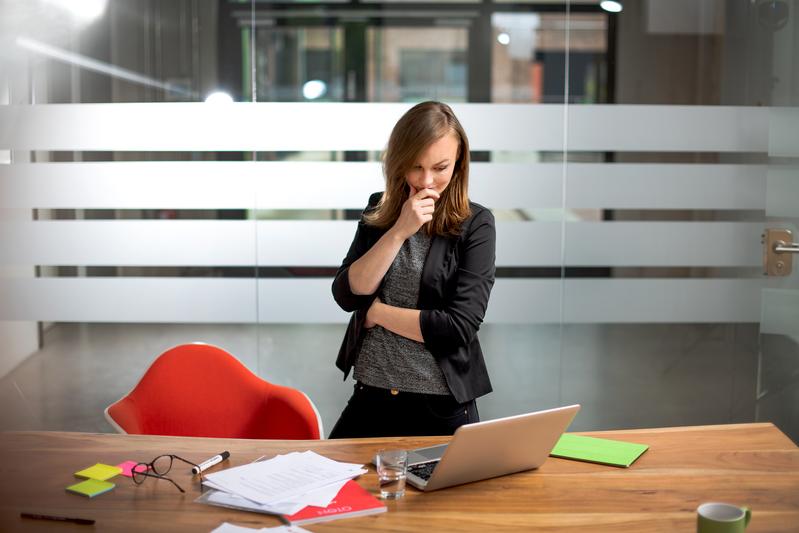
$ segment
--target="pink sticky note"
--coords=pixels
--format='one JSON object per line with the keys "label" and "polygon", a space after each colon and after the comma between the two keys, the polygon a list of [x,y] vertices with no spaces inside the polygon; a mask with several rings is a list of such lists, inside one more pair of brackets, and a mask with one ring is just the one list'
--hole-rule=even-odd
{"label": "pink sticky note", "polygon": [[134,461],[126,461],[117,465],[116,466],[122,469],[121,475],[128,477],[132,477],[132,470],[138,462]]}

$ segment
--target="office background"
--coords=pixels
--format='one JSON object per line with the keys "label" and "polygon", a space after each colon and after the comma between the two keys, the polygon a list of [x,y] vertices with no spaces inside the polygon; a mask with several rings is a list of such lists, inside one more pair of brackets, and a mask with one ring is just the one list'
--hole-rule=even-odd
{"label": "office background", "polygon": [[606,11],[595,2],[434,1],[425,3],[356,1],[313,2],[102,0],[82,3],[38,0],[0,3],[0,212],[0,429],[111,431],[101,411],[131,388],[157,354],[178,343],[201,341],[220,345],[267,380],[303,389],[317,404],[328,432],[352,390],[333,365],[348,316],[333,304],[328,288],[370,192],[381,189],[380,152],[396,119],[414,102],[435,98],[452,104],[470,136],[473,152],[471,197],[492,209],[498,222],[497,280],[481,337],[495,391],[478,402],[483,419],[577,402],[584,406],[572,429],[626,428],[770,420],[799,441],[799,274],[763,276],[761,234],[767,226],[798,230],[797,132],[799,1],[687,0],[626,0],[620,13]]}

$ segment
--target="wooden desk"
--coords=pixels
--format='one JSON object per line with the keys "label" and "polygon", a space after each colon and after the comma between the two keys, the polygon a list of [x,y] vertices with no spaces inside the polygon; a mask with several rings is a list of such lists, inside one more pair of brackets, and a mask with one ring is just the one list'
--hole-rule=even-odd
{"label": "wooden desk", "polygon": [[[405,499],[388,503],[389,513],[309,525],[311,531],[402,531],[431,533],[437,531],[563,531],[695,531],[695,509],[700,502],[721,501],[750,506],[754,515],[748,531],[799,531],[799,448],[771,424],[730,425],[603,432],[589,434],[649,444],[650,448],[631,468],[625,469],[550,458],[540,469],[429,493],[421,493],[409,487]],[[174,479],[188,491],[183,495],[168,482],[151,479],[136,487],[129,478],[117,476],[115,490],[91,499],[65,492],[65,487],[75,482],[72,473],[97,462],[116,464],[125,460],[148,461],[161,453],[173,453],[198,462],[226,449],[232,453],[228,465],[241,465],[265,454],[311,449],[336,460],[365,463],[381,447],[413,447],[443,442],[447,438],[411,438],[328,441],[259,441],[47,432],[12,432],[0,434],[0,531],[210,531],[224,521],[251,527],[267,527],[279,524],[273,517],[192,503],[201,492],[184,466],[173,466]],[[94,518],[94,527],[19,518],[20,511]],[[360,484],[375,493],[375,474],[372,470],[360,479]]]}

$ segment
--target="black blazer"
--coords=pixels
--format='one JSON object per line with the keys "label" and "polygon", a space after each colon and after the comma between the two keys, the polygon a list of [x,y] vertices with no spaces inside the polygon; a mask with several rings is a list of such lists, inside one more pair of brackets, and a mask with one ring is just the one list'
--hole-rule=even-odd
{"label": "black blazer", "polygon": [[[421,310],[420,325],[425,347],[432,353],[443,372],[451,392],[458,402],[462,403],[486,394],[492,391],[477,333],[484,316],[495,277],[495,244],[496,240],[494,218],[489,210],[478,204],[470,202],[471,216],[463,223],[460,235],[456,238],[434,236],[422,271],[417,308]],[[370,295],[355,295],[350,288],[348,274],[349,266],[367,252],[386,231],[366,225],[361,217],[354,239],[344,260],[337,272],[332,287],[334,299],[343,310],[353,312],[336,361],[337,367],[343,371],[345,381],[357,359],[363,338],[363,325],[366,313],[383,286],[384,281],[375,293]],[[373,209],[383,195],[379,192],[371,195],[365,213]]]}

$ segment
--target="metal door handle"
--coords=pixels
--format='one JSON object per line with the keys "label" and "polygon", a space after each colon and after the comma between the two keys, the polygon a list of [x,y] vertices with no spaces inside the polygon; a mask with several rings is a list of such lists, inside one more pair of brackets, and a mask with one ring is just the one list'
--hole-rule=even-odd
{"label": "metal door handle", "polygon": [[774,243],[773,249],[775,253],[799,253],[799,243],[789,242],[779,240]]}
{"label": "metal door handle", "polygon": [[769,228],[762,234],[764,274],[770,276],[788,276],[792,273],[793,254],[799,253],[799,243],[794,242],[792,231],[784,228]]}

